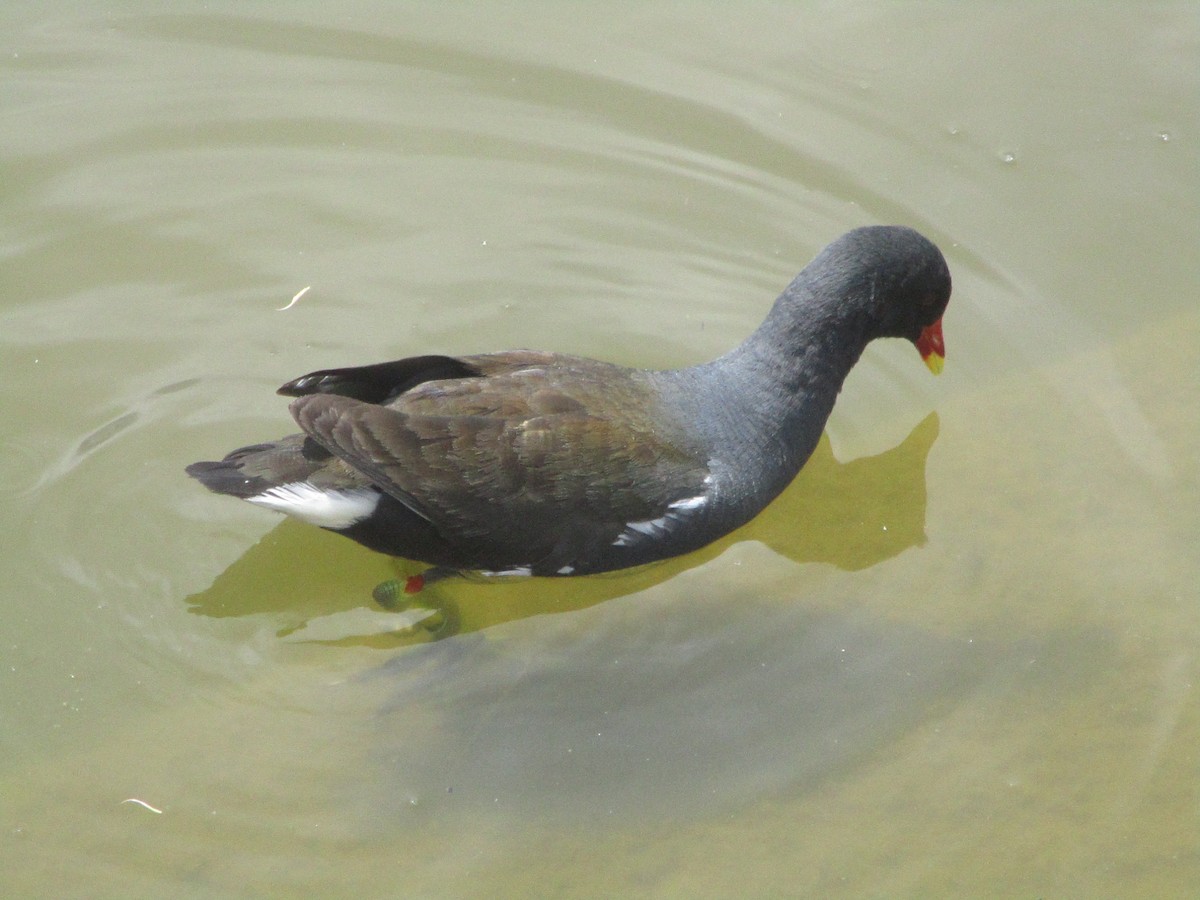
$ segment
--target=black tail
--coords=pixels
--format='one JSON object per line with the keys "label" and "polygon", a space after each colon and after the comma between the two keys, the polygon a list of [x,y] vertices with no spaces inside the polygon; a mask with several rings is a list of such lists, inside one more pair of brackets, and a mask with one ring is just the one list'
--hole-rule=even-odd
{"label": "black tail", "polygon": [[230,495],[244,499],[258,494],[272,486],[260,477],[248,478],[237,463],[228,457],[221,461],[200,461],[188,465],[185,470],[187,474],[201,482],[208,489],[216,493]]}
{"label": "black tail", "polygon": [[236,449],[219,461],[199,461],[187,466],[185,471],[213,492],[247,499],[279,485],[305,481],[332,458],[331,454],[315,442],[297,433],[275,442],[252,445]]}

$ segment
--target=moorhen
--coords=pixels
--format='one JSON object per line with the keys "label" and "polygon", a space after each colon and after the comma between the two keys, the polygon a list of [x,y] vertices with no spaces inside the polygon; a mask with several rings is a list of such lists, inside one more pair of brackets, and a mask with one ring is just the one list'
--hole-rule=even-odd
{"label": "moorhen", "polygon": [[186,471],[216,493],[232,495],[345,535],[376,551],[432,564],[433,568],[406,581],[410,593],[434,578],[458,572],[548,576],[584,575],[635,566],[696,550],[749,521],[790,483],[815,448],[845,378],[870,340],[882,337],[908,338],[936,374],[944,360],[941,319],[952,289],[945,257],[933,243],[907,227],[880,226],[855,229],[828,245],[783,291],[761,326],[739,346],[716,360],[684,369],[642,370],[564,354],[526,350],[457,357],[428,355],[373,365],[313,372],[279,388],[303,433],[234,450],[221,461],[193,463]]}

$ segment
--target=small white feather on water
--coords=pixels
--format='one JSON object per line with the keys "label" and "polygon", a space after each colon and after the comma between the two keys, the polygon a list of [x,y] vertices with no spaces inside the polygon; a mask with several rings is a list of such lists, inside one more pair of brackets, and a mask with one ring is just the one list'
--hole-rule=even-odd
{"label": "small white feather on water", "polygon": [[311,289],[311,285],[305,287],[295,294],[289,303],[283,307],[277,309],[277,311],[285,311],[293,306]]}

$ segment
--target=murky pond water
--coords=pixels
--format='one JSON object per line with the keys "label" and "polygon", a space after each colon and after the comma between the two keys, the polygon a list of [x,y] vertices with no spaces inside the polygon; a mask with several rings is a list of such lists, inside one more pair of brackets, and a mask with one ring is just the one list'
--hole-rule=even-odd
{"label": "murky pond water", "polygon": [[[1194,4],[759,4],[729,13],[708,5],[257,5],[211,4],[185,15],[133,0],[89,12],[14,4],[4,9],[0,304],[0,556],[4,569],[0,685],[0,891],[6,896],[1183,896],[1200,882],[1196,749],[1200,744],[1200,420],[1198,372],[1200,16]],[[436,641],[369,599],[393,564],[339,538],[206,493],[182,474],[185,463],[291,430],[277,385],[309,370],[420,354],[539,346],[645,366],[687,365],[725,352],[756,326],[778,291],[819,248],[848,228],[877,221],[913,224],[943,246],[954,274],[946,374],[934,380],[902,342],[873,344],[848,381],[818,453],[786,495],[747,528],[699,554],[637,572],[580,580],[439,584],[429,590],[456,633]]]}

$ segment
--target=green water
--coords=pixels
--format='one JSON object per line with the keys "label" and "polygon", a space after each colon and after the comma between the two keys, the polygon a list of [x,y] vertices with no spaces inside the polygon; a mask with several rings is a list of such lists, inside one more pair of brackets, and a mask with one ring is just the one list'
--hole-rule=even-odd
{"label": "green water", "polygon": [[[4,10],[0,303],[0,563],[0,892],[7,896],[655,896],[1187,896],[1200,881],[1196,754],[1200,739],[1200,484],[1198,380],[1200,17],[1193,4],[757,4],[729,12],[715,5],[208,4],[185,14],[132,0],[94,10],[11,4]],[[339,538],[206,493],[181,473],[185,463],[291,430],[278,384],[310,370],[425,353],[540,347],[646,366],[685,365],[721,354],[756,327],[778,290],[833,236],[872,221],[913,224],[942,245],[954,275],[945,374],[933,379],[904,342],[873,344],[847,383],[817,456],[778,503],[739,533],[693,556],[620,576],[497,584],[443,582],[427,592],[455,624],[443,641],[371,605],[370,590],[394,565]]]}

